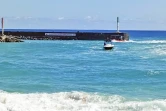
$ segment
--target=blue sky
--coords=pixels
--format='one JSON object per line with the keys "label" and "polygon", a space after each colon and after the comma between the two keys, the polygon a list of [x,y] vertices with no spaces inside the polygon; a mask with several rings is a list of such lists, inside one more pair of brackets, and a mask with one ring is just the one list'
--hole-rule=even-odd
{"label": "blue sky", "polygon": [[141,30],[166,30],[166,8],[165,3],[166,5],[166,0],[109,0],[0,0],[1,4],[0,9],[0,16],[5,18],[5,28],[36,28],[59,29],[116,29],[116,17],[119,16],[120,18],[120,29]]}

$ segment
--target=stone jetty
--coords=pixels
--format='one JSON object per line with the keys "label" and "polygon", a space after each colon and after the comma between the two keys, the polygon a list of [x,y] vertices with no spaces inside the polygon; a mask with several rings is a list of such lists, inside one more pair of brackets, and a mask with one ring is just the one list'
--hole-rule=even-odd
{"label": "stone jetty", "polygon": [[24,42],[22,40],[18,39],[19,38],[15,36],[11,36],[3,35],[1,36],[0,37],[0,42]]}

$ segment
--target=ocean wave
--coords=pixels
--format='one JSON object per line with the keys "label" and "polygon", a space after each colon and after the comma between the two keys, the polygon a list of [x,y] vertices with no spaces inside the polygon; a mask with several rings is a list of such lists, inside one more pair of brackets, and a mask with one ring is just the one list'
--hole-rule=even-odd
{"label": "ocean wave", "polygon": [[162,48],[156,48],[152,50],[151,51],[152,54],[161,55],[166,55],[166,49]]}
{"label": "ocean wave", "polygon": [[115,95],[103,95],[95,93],[91,94],[92,93],[80,92],[70,92],[50,93],[52,94],[46,93],[35,93],[27,94],[13,93],[9,93],[2,91],[0,93],[0,111],[165,111],[166,109],[166,100],[150,100],[146,101],[136,100],[130,100],[121,96]]}
{"label": "ocean wave", "polygon": [[132,41],[130,42],[138,43],[143,44],[141,43],[146,44],[156,44],[161,43],[162,44],[166,44],[166,40],[146,40],[142,41]]}

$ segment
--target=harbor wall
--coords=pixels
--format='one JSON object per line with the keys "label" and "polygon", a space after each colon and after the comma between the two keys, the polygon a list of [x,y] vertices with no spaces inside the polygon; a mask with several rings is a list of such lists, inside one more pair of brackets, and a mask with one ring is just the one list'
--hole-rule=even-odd
{"label": "harbor wall", "polygon": [[45,31],[41,32],[37,31],[4,31],[4,34],[10,36],[8,35],[16,36],[20,39],[27,40],[105,40],[107,38],[118,40],[125,41],[123,40],[128,41],[129,39],[129,35],[126,33],[119,32],[111,33],[88,32],[78,32],[80,31],[74,32],[60,32],[62,31],[57,32],[51,31],[53,32],[48,31],[50,32]]}

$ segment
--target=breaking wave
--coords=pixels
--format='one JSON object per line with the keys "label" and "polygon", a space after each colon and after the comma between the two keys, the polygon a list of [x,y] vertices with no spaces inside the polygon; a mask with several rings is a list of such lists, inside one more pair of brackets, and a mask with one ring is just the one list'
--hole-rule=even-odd
{"label": "breaking wave", "polygon": [[12,93],[1,91],[0,94],[0,111],[165,111],[166,109],[166,100],[150,100],[146,101],[138,100],[130,100],[121,96],[115,95],[103,95],[95,93],[94,94],[83,92],[70,92],[50,93],[52,94],[46,93],[32,93],[28,94]]}

